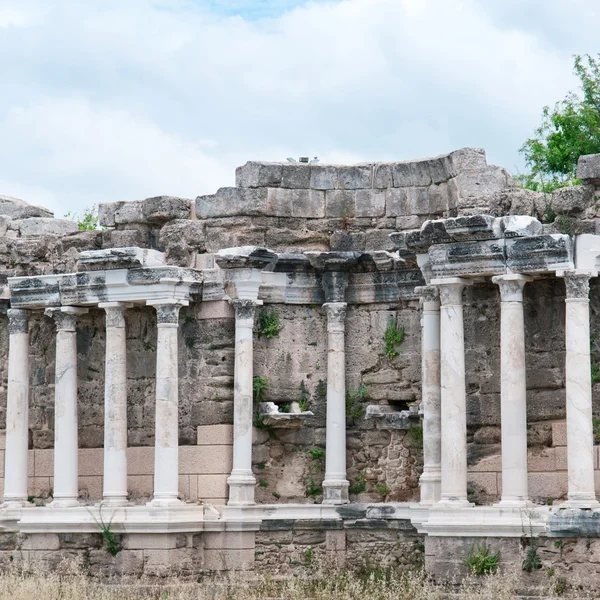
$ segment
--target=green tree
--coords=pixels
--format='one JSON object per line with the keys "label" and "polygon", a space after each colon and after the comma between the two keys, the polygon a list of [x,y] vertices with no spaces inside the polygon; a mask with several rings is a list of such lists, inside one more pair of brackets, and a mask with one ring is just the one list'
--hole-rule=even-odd
{"label": "green tree", "polygon": [[99,218],[97,208],[95,204],[90,207],[84,209],[82,214],[69,211],[63,216],[67,219],[70,219],[77,222],[80,231],[92,231],[98,229],[99,223]]}
{"label": "green tree", "polygon": [[581,155],[600,153],[600,53],[597,57],[574,55],[574,72],[581,81],[581,95],[571,90],[562,101],[556,103],[553,108],[544,106],[541,125],[535,130],[534,137],[527,139],[519,151],[524,155],[529,172],[517,177],[523,187],[544,192],[550,192],[560,187],[577,184],[576,173],[577,161]]}

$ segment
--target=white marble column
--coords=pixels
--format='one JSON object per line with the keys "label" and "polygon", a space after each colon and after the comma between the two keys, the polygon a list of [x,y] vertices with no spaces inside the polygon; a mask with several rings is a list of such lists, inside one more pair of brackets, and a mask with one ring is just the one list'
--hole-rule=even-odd
{"label": "white marble column", "polygon": [[566,364],[565,368],[566,380],[567,453],[568,463],[568,500],[563,506],[574,508],[597,508],[600,504],[596,501],[594,478],[592,403],[590,360],[589,291],[589,280],[593,273],[585,271],[568,271],[559,274],[564,275],[566,288],[566,317],[565,330]]}
{"label": "white marble column", "polygon": [[88,309],[73,307],[46,309],[46,314],[54,319],[56,327],[55,392],[55,429],[54,452],[54,487],[52,507],[79,506],[78,472],[77,358],[76,335],[76,316],[88,313]]}
{"label": "white marble column", "polygon": [[104,434],[104,461],[103,502],[115,505],[123,505],[127,503],[127,398],[125,310],[131,306],[116,302],[98,304],[99,308],[104,308],[106,317],[105,371]]}
{"label": "white marble column", "polygon": [[430,283],[438,287],[441,302],[440,317],[440,325],[441,359],[440,364],[441,386],[441,504],[459,507],[469,505],[467,498],[467,454],[465,354],[462,292],[469,281],[461,278],[433,279]]}
{"label": "white marble column", "polygon": [[424,461],[423,472],[420,478],[420,492],[421,504],[432,505],[440,500],[441,488],[441,400],[440,377],[440,304],[438,290],[432,286],[426,286],[416,289],[421,297],[421,360],[422,392],[421,407],[423,418],[423,457]]}
{"label": "white marble column", "polygon": [[28,495],[28,449],[29,435],[28,431],[29,417],[29,311],[20,309],[9,309],[7,313],[9,324],[8,389],[7,394],[6,429],[5,474],[3,507],[9,508],[27,505]]}
{"label": "white marble column", "polygon": [[501,301],[501,431],[502,453],[502,496],[498,506],[503,507],[525,507],[528,503],[527,434],[526,385],[525,343],[525,333],[523,307],[523,286],[533,278],[519,274],[508,274],[494,277],[491,280],[499,286]]}
{"label": "white marble column", "polygon": [[254,504],[254,491],[256,480],[252,472],[253,398],[253,330],[255,310],[258,303],[254,300],[241,299],[232,301],[235,309],[235,356],[234,379],[233,458],[233,466],[231,474],[228,479],[229,493],[228,505],[240,506]]}
{"label": "white marble column", "polygon": [[346,375],[345,352],[345,321],[347,304],[343,302],[327,302],[323,306],[327,314],[328,351],[327,374],[326,442],[326,464],[325,477],[323,483],[323,504],[340,504],[348,502],[348,491],[349,483],[346,477],[346,391],[345,381]]}
{"label": "white marble column", "polygon": [[179,482],[179,457],[178,438],[179,434],[178,411],[178,316],[182,303],[163,303],[157,302],[151,304],[157,311],[156,393],[155,436],[154,489],[153,499],[150,504],[154,506],[168,506],[182,503],[178,498]]}

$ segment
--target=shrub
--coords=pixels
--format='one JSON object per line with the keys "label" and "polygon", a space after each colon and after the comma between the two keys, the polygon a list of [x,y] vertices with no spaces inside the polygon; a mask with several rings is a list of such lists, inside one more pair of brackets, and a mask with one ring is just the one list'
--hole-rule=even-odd
{"label": "shrub", "polygon": [[264,335],[267,339],[272,339],[279,336],[280,325],[279,316],[275,310],[268,312],[264,310],[260,310],[258,317],[258,327],[256,331],[259,335]]}
{"label": "shrub", "polygon": [[485,542],[475,548],[474,543],[471,547],[465,561],[465,564],[470,574],[478,576],[487,575],[495,573],[499,565],[500,557],[500,552],[498,552],[491,554],[489,548]]}
{"label": "shrub", "polygon": [[388,358],[392,359],[396,358],[399,354],[395,347],[403,342],[405,335],[405,331],[403,326],[398,327],[396,318],[390,317],[387,327],[384,334],[384,351]]}

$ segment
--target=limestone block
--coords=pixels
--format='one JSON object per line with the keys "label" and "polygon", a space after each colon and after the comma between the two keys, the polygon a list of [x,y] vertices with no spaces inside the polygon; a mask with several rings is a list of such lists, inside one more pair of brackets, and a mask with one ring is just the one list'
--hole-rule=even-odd
{"label": "limestone block", "polygon": [[140,534],[128,534],[123,537],[123,548],[133,550],[147,550],[158,549],[162,550],[180,548],[186,546],[186,538],[185,534],[168,534],[162,533],[158,534],[148,533]]}
{"label": "limestone block", "polygon": [[[41,450],[33,450],[34,458],[34,471],[33,473],[36,477],[41,476],[53,476],[54,468],[54,451],[51,449],[45,449]],[[31,459],[29,462],[32,463]]]}
{"label": "limestone block", "polygon": [[4,450],[6,446],[6,430],[0,430],[0,449]]}
{"label": "limestone block", "polygon": [[357,190],[355,197],[355,213],[356,217],[379,217],[384,216],[386,205],[386,194],[385,190],[377,189],[365,189],[363,190]]}
{"label": "limestone block", "polygon": [[315,164],[310,164],[310,186],[312,189],[323,190],[337,189],[338,185],[338,174],[337,167],[333,165]]}
{"label": "limestone block", "polygon": [[231,549],[240,550],[244,549],[255,550],[255,532],[251,531],[241,531],[239,532],[205,532],[201,535],[205,550],[222,549]]}
{"label": "limestone block", "polygon": [[161,223],[177,219],[189,219],[191,208],[191,200],[183,198],[168,196],[158,196],[145,199],[141,204],[145,222],[152,223]]}
{"label": "limestone block", "polygon": [[533,499],[540,499],[551,498],[555,499],[565,497],[568,491],[567,472],[546,472],[544,473],[528,473],[528,484],[530,497]]}
{"label": "limestone block", "polygon": [[567,235],[559,234],[506,239],[506,266],[516,272],[521,272],[525,273],[539,271],[568,269],[573,268],[573,246],[571,238]]}
{"label": "limestone block", "polygon": [[373,168],[372,164],[367,165],[341,166],[338,167],[338,188],[342,190],[346,190],[366,188],[372,188]]}
{"label": "limestone block", "polygon": [[501,455],[496,455],[484,458],[480,460],[475,464],[468,467],[468,473],[477,472],[501,472]]}
{"label": "limestone block", "polygon": [[127,449],[128,469],[128,473],[131,475],[152,475],[154,472],[154,447],[139,447],[130,447]]}
{"label": "limestone block", "polygon": [[364,249],[366,251],[382,251],[393,252],[395,248],[394,245],[389,236],[394,230],[392,229],[373,229],[365,232]]}
{"label": "limestone block", "polygon": [[407,187],[406,214],[411,215],[430,215],[430,210],[429,187]]}
{"label": "limestone block", "polygon": [[199,426],[197,428],[197,444],[206,446],[221,445],[233,445],[233,425],[229,424],[219,424],[221,425]]}
{"label": "limestone block", "polygon": [[95,231],[81,231],[64,236],[61,240],[63,251],[65,252],[72,248],[79,251],[98,249],[102,248],[102,232],[94,230]]}
{"label": "limestone block", "polygon": [[405,189],[401,188],[391,188],[386,190],[386,216],[390,217],[405,216],[409,216],[407,201],[407,193]]}
{"label": "limestone block", "polygon": [[82,476],[80,475],[78,479],[78,487],[80,491],[85,490],[88,496],[89,500],[98,500],[102,499],[103,493],[102,477],[98,476]]}
{"label": "limestone block", "polygon": [[31,205],[24,201],[16,198],[0,195],[0,215],[10,217],[13,219],[24,219],[32,217],[51,218],[53,217],[53,213],[47,209]]}
{"label": "limestone block", "polygon": [[483,488],[488,495],[498,495],[497,477],[498,477],[497,473],[483,472],[468,472],[468,481],[474,483],[479,487]]}
{"label": "limestone block", "polygon": [[[579,157],[577,168],[577,178],[583,180],[596,180],[600,179],[600,154],[592,154]],[[0,201],[1,203],[1,196]]]}
{"label": "limestone block", "polygon": [[102,248],[114,248],[133,247],[148,248],[148,236],[138,229],[128,229],[126,230],[107,230],[102,232]]}
{"label": "limestone block", "polygon": [[80,231],[75,221],[64,219],[59,219],[39,217],[33,217],[20,220],[13,220],[10,224],[11,228],[18,228],[19,232],[22,237],[30,237],[44,235],[56,235],[61,236]]}
{"label": "limestone block", "polygon": [[308,190],[308,194],[300,194],[295,197],[292,206],[292,217],[313,218],[323,218],[325,215],[325,192],[311,189],[312,190]]}
{"label": "limestone block", "polygon": [[336,230],[330,237],[330,249],[333,251],[361,251],[365,249],[365,243],[366,233],[359,231],[352,231]]}
{"label": "limestone block", "polygon": [[196,315],[196,319],[202,320],[209,319],[225,319],[234,318],[235,316],[234,310],[232,306],[228,301],[221,300],[207,302],[205,301],[199,304],[199,309]]}
{"label": "limestone block", "polygon": [[121,202],[115,212],[114,219],[115,225],[134,223],[144,223],[144,215],[142,209],[142,205],[141,201]]}
{"label": "limestone block", "polygon": [[326,213],[327,217],[337,218],[346,217],[355,217],[355,191],[337,190],[328,190],[325,192],[326,206]]}
{"label": "limestone block", "polygon": [[199,219],[236,216],[261,216],[267,214],[267,188],[220,188],[215,195],[200,196],[196,198],[196,214]]}
{"label": "limestone block", "polygon": [[114,202],[110,203],[100,203],[98,207],[98,212],[99,224],[104,227],[114,227],[116,223],[115,219],[117,210],[122,206],[123,202]]}
{"label": "limestone block", "polygon": [[558,422],[556,423],[552,423],[552,445],[556,447],[559,446],[567,446],[567,426],[566,422]]}
{"label": "limestone block", "polygon": [[392,163],[375,163],[373,167],[373,188],[378,189],[385,189],[393,187]]}
{"label": "limestone block", "polygon": [[346,532],[343,530],[326,530],[326,551],[341,552],[346,550]]}
{"label": "limestone block", "polygon": [[393,183],[394,187],[429,186],[432,182],[428,161],[425,160],[421,161],[413,161],[393,163]]}
{"label": "limestone block", "polygon": [[144,562],[144,575],[149,576],[166,577],[175,570],[180,573],[191,572],[196,572],[198,566],[194,559],[196,553],[187,548],[175,548],[173,549],[147,549],[143,550]]}
{"label": "limestone block", "polygon": [[36,533],[34,534],[27,534],[25,535],[20,547],[21,550],[58,550],[60,547],[59,535],[52,533]]}
{"label": "limestone block", "polygon": [[148,497],[153,495],[153,475],[128,475],[128,490],[131,495],[135,497]]}
{"label": "limestone block", "polygon": [[179,449],[179,470],[180,474],[191,474],[204,473],[208,474],[223,473],[230,473],[232,466],[232,446],[181,446]]}
{"label": "limestone block", "polygon": [[35,496],[42,496],[47,495],[49,491],[53,488],[53,478],[49,477],[28,477],[28,494]]}
{"label": "limestone block", "polygon": [[541,453],[532,453],[530,449],[528,456],[528,472],[552,472],[557,470],[557,456],[555,448],[544,448]]}
{"label": "limestone block", "polygon": [[564,214],[573,215],[577,215],[594,205],[594,186],[589,185],[577,186],[560,188],[552,192],[550,199],[550,205],[555,212],[560,215]]}
{"label": "limestone block", "polygon": [[178,493],[180,498],[186,500],[190,500],[190,475],[179,475],[178,482]]}
{"label": "limestone block", "polygon": [[236,169],[236,186],[243,188],[274,187],[278,186],[282,183],[283,165],[280,163],[275,163],[252,161],[248,161],[246,164]]}
{"label": "limestone block", "polygon": [[204,570],[213,571],[238,570],[246,570],[251,569],[254,562],[254,549],[214,549],[212,550],[205,550],[204,555],[204,561],[203,566]]}
{"label": "limestone block", "polygon": [[478,148],[464,148],[452,152],[448,155],[450,160],[451,167],[453,170],[455,175],[462,171],[473,171],[485,169],[487,166],[485,150]]}
{"label": "limestone block", "polygon": [[500,167],[493,166],[489,166],[484,169],[473,171],[466,171],[460,172],[455,179],[458,189],[460,204],[465,207],[478,205],[473,201],[491,197],[496,193],[502,191],[511,186],[509,184],[512,180],[506,170]]}
{"label": "limestone block", "polygon": [[269,215],[281,217],[288,217],[292,216],[292,204],[294,200],[294,196],[299,192],[303,192],[307,193],[307,190],[299,190],[280,188],[268,188],[267,193],[267,206],[266,208]]}
{"label": "limestone block", "polygon": [[161,228],[159,238],[159,243],[162,247],[173,243],[184,242],[191,247],[199,249],[201,251],[205,251],[205,239],[204,224],[199,221],[193,221],[185,219],[174,219],[167,223]]}
{"label": "limestone block", "polygon": [[103,448],[88,448],[79,450],[79,472],[80,476],[86,476],[103,475],[104,471],[104,452]]}
{"label": "limestone block", "polygon": [[433,184],[428,188],[429,208],[429,213],[433,215],[440,215],[440,216],[448,210],[448,197],[449,193],[447,184],[443,182]]}
{"label": "limestone block", "polygon": [[[396,217],[396,230],[407,230],[420,229],[424,222],[427,217],[414,215],[415,216],[402,216]],[[397,190],[400,191],[400,189]]]}
{"label": "limestone block", "polygon": [[285,188],[306,189],[310,188],[310,174],[311,166],[303,163],[283,163],[282,168],[281,187]]}
{"label": "limestone block", "polygon": [[[568,454],[566,446],[561,446],[553,448],[555,455],[555,466],[556,470],[562,471],[566,471],[568,468]],[[594,452],[594,468],[597,469],[598,467],[598,454],[595,447]]]}

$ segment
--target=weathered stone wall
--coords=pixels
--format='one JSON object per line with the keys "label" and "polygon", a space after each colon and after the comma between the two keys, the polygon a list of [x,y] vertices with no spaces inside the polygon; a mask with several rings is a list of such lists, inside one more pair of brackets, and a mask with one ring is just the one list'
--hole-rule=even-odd
{"label": "weathered stone wall", "polygon": [[[487,165],[483,151],[466,149],[423,161],[347,166],[342,165],[249,163],[238,169],[236,186],[193,200],[161,196],[140,201],[105,204],[99,209],[103,230],[79,232],[71,221],[53,218],[47,210],[0,196],[0,289],[8,276],[45,274],[74,271],[79,250],[129,246],[162,249],[171,265],[213,267],[212,251],[242,244],[261,244],[277,251],[329,250],[392,250],[389,232],[418,227],[427,219],[482,212],[492,214],[533,214],[547,223],[544,230],[574,233],[596,231],[598,210],[593,183],[545,195],[516,188],[504,169]],[[314,501],[318,496],[306,496],[311,478],[318,489],[324,465],[307,451],[324,447],[325,406],[323,384],[327,375],[325,317],[319,306],[266,305],[264,309],[278,311],[282,328],[277,339],[255,336],[255,374],[268,377],[271,388],[267,399],[280,403],[298,399],[302,382],[307,387],[314,415],[298,430],[255,430],[254,461],[259,502]],[[353,394],[364,384],[367,396],[355,402],[362,411],[369,404],[391,403],[402,408],[420,397],[420,332],[417,302],[409,300],[391,304],[368,304],[349,307],[347,322],[347,389]],[[232,424],[234,314],[225,302],[194,304],[181,311],[179,349],[180,379],[180,444],[195,445],[198,427]],[[564,418],[564,285],[559,279],[537,280],[525,287],[529,445],[533,456],[540,456],[552,447],[552,423]],[[476,284],[465,292],[465,322],[470,466],[474,471],[481,460],[497,460],[500,452],[499,295],[494,284]],[[365,489],[351,498],[365,501],[414,499],[422,457],[414,435],[403,430],[380,430],[376,420],[365,421],[361,416],[348,425],[348,472],[351,483]],[[127,312],[128,406],[129,446],[151,448],[154,440],[154,386],[156,334],[154,309],[138,307]],[[78,322],[80,448],[100,448],[103,442],[104,320],[101,310],[92,310]],[[40,450],[53,448],[54,326],[38,312],[31,320],[31,449]],[[6,317],[0,315],[0,428],[5,421],[8,339]],[[392,315],[407,332],[396,359],[390,360],[383,354],[383,334]],[[482,501],[492,501],[500,492],[499,476],[473,477],[473,492]],[[592,330],[600,340],[600,303],[598,281],[591,281]],[[594,385],[594,413],[600,416],[600,387]]]}

